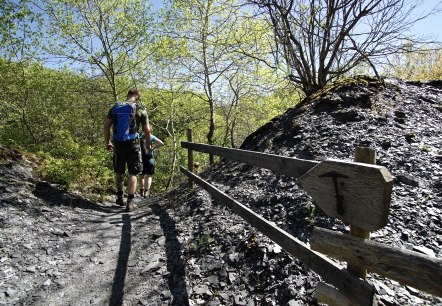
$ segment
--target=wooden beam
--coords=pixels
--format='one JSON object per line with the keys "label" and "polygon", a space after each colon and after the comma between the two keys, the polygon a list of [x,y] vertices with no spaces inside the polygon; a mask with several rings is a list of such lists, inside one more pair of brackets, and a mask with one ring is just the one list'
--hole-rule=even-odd
{"label": "wooden beam", "polygon": [[329,216],[340,219],[347,223],[356,225],[365,230],[376,230],[383,227],[387,224],[390,204],[393,179],[390,173],[385,167],[360,163],[329,159],[321,162],[305,160],[295,158],[257,152],[186,142],[182,142],[181,146],[188,149],[221,156],[251,165],[269,169],[276,173],[287,175],[297,178],[302,186],[313,199],[318,206]]}
{"label": "wooden beam", "polygon": [[[356,147],[354,161],[357,162],[365,163],[374,165],[376,162],[376,152],[374,149],[366,147]],[[366,239],[370,239],[370,231],[364,228],[350,222],[350,235]],[[347,262],[347,268],[352,272],[363,279],[366,279],[367,274],[367,270],[360,266],[351,262]],[[389,203],[386,209],[386,215],[385,219],[388,219],[389,207]],[[390,193],[389,198],[391,202],[391,191]],[[391,190],[392,188],[392,182],[391,180]]]}
{"label": "wooden beam", "polygon": [[316,299],[320,302],[326,304],[330,306],[352,306],[351,301],[338,290],[322,282],[319,282],[316,287],[315,294]]}
{"label": "wooden beam", "polygon": [[321,228],[315,227],[310,241],[312,249],[328,255],[338,259],[354,263],[365,268],[370,271],[391,279],[437,296],[442,297],[442,259],[433,257],[417,252],[389,246],[383,244],[349,235]]}
{"label": "wooden beam", "polygon": [[198,143],[186,142],[181,142],[181,148],[191,149],[196,151],[215,155],[224,157],[228,159],[271,170],[276,173],[298,178],[320,162],[294,158],[259,152],[230,148],[226,148]]}
{"label": "wooden beam", "polygon": [[268,221],[245,206],[230,197],[206,181],[180,166],[179,170],[211,194],[215,199],[220,201],[269,238],[283,248],[290,254],[298,259],[305,265],[317,273],[326,281],[336,287],[352,301],[353,305],[373,306],[374,291],[374,287],[367,283],[355,277],[345,269],[343,269],[324,256],[311,250],[307,245],[278,227],[273,223]]}

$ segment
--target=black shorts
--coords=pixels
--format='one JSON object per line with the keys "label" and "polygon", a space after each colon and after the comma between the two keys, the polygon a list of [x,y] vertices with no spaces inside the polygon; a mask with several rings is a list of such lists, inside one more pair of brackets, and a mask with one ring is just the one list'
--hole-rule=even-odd
{"label": "black shorts", "polygon": [[155,161],[152,155],[142,155],[143,166],[142,175],[153,175],[155,171]]}
{"label": "black shorts", "polygon": [[124,174],[127,165],[129,175],[137,175],[141,173],[143,169],[142,166],[141,152],[140,145],[138,141],[134,142],[115,142],[114,147],[114,156],[113,158],[114,172],[118,174]]}
{"label": "black shorts", "polygon": [[141,174],[144,175],[153,175],[155,171],[155,161],[152,153],[152,151],[150,155],[146,147],[144,139],[141,139],[140,143],[143,169]]}

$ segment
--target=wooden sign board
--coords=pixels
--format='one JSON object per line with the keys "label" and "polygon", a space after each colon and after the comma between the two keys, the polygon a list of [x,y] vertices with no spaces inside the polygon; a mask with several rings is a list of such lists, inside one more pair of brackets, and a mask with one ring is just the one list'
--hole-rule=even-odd
{"label": "wooden sign board", "polygon": [[393,183],[393,178],[389,172],[385,167],[360,163],[343,161],[330,159],[319,163],[298,179],[302,186],[324,212],[331,217],[338,218],[347,223],[355,225],[366,230],[373,231],[381,228],[387,224]]}

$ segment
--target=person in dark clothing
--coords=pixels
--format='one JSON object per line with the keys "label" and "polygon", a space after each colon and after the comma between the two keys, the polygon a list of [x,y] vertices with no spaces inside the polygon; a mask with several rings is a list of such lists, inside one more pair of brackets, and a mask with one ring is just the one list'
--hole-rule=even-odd
{"label": "person in dark clothing", "polygon": [[143,137],[140,143],[142,156],[143,166],[143,170],[140,176],[140,195],[146,199],[149,195],[152,182],[152,177],[155,171],[154,149],[158,148],[164,145],[163,141],[151,134],[150,142],[150,146],[149,150],[146,145]]}
{"label": "person in dark clothing", "polygon": [[[142,165],[140,143],[140,138],[138,132],[140,125],[145,136],[146,146],[150,147],[150,143],[151,133],[147,113],[143,106],[138,103],[140,100],[140,92],[136,89],[130,89],[127,95],[127,101],[123,102],[118,102],[110,109],[104,122],[104,134],[106,149],[114,152],[113,161],[117,190],[117,198],[116,203],[121,206],[124,206],[123,193],[123,179],[127,165],[128,173],[128,194],[126,206],[126,211],[131,211],[137,208],[134,202],[134,197],[137,185],[137,177],[142,171]],[[110,127],[113,127],[112,140],[110,136]]]}

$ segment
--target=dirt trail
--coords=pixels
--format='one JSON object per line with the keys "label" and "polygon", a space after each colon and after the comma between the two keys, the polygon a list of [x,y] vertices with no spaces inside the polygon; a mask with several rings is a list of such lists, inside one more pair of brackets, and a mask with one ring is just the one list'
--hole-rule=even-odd
{"label": "dirt trail", "polygon": [[168,305],[167,299],[172,295],[167,293],[168,288],[160,276],[166,273],[165,240],[160,223],[160,217],[156,216],[153,209],[147,204],[155,205],[153,198],[139,203],[139,209],[131,213],[127,213],[109,203],[105,203],[105,206],[113,207],[106,213],[90,213],[81,222],[82,229],[75,234],[70,242],[70,255],[71,263],[63,274],[64,285],[57,290],[49,292],[44,298],[37,301],[34,305]]}

